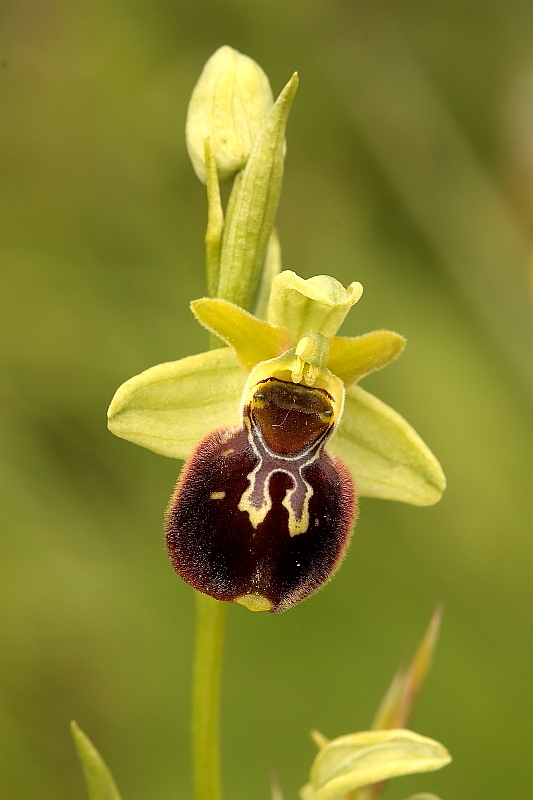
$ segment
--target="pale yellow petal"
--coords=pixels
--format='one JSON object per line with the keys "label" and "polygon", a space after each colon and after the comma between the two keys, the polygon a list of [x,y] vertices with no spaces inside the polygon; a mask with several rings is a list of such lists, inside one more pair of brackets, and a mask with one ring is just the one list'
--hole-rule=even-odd
{"label": "pale yellow petal", "polygon": [[368,374],[385,366],[395,359],[403,351],[405,344],[405,339],[400,335],[390,331],[382,330],[372,332],[356,337],[331,337],[329,358],[327,364],[328,369],[342,379],[346,387],[359,380]]}
{"label": "pale yellow petal", "polygon": [[242,368],[249,371],[259,362],[273,358],[279,355],[289,348],[290,344],[288,331],[284,327],[272,325],[255,317],[238,306],[222,299],[214,298],[202,298],[191,302],[191,309],[199,322],[229,344],[234,350],[238,361]]}

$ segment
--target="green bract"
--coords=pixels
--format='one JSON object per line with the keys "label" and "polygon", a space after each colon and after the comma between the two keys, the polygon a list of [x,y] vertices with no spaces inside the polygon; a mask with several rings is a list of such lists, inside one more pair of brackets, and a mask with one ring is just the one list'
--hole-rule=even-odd
{"label": "green bract", "polygon": [[[166,456],[185,459],[202,437],[215,428],[242,425],[240,403],[248,372],[259,363],[276,357],[295,346],[302,332],[323,334],[331,344],[326,367],[343,382],[346,388],[344,412],[329,445],[330,452],[339,456],[351,472],[360,495],[401,501],[422,506],[437,503],[445,487],[445,479],[439,463],[415,431],[400,415],[356,384],[359,379],[392,361],[404,349],[404,339],[394,332],[378,331],[357,337],[335,337],[336,331],[350,307],[361,294],[360,284],[353,284],[346,290],[332,278],[320,276],[305,281],[291,272],[282,272],[274,281],[267,321],[260,320],[236,305],[217,298],[203,298],[192,303],[192,311],[201,323],[230,346],[153,367],[129,380],[119,388],[108,411],[109,429],[117,435]],[[307,320],[311,320],[314,328],[307,328]]]}
{"label": "green bract", "polygon": [[285,137],[286,124],[291,105],[298,86],[298,76],[294,74],[279,95],[268,118],[256,138],[245,168],[236,176],[228,203],[220,244],[219,269],[216,296],[229,300],[244,308],[248,307],[260,277],[268,241],[273,228],[281,191],[284,165]]}

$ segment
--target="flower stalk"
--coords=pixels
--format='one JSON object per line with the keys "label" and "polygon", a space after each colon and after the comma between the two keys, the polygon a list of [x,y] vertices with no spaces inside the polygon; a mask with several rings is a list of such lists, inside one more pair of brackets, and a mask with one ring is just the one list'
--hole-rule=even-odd
{"label": "flower stalk", "polygon": [[192,732],[192,758],[194,793],[195,800],[222,800],[220,769],[220,695],[221,677],[228,604],[216,600],[204,594],[195,591],[196,617],[195,650],[193,668],[191,734]]}

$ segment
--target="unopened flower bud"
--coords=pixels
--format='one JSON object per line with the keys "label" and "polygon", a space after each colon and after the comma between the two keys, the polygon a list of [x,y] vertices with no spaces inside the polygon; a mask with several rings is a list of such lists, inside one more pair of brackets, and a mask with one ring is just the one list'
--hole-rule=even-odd
{"label": "unopened flower bud", "polygon": [[190,100],[186,125],[187,148],[196,174],[202,182],[206,183],[205,143],[208,138],[220,181],[229,179],[245,166],[256,138],[273,105],[273,98],[268,78],[256,62],[228,46],[223,46],[216,51],[206,63]]}

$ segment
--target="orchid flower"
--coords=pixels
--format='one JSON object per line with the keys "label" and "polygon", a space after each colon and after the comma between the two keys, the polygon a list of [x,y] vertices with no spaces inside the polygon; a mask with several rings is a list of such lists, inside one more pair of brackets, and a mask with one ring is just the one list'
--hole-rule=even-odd
{"label": "orchid flower", "polygon": [[188,460],[167,513],[167,545],[174,568],[191,586],[220,600],[236,601],[252,610],[282,611],[315,591],[331,577],[346,552],[357,510],[357,496],[376,497],[424,506],[436,503],[445,488],[445,479],[437,460],[413,429],[399,414],[357,385],[360,378],[392,361],[404,349],[404,338],[390,331],[376,331],[352,338],[334,335],[350,308],[362,296],[362,286],[355,281],[346,290],[334,279],[324,275],[305,280],[288,270],[273,279],[267,320],[258,319],[234,304],[218,298],[202,298],[190,304],[198,321],[230,345],[151,368],[126,382],[118,390],[108,411],[111,432],[163,455]]}
{"label": "orchid flower", "polygon": [[[196,589],[219,600],[237,602],[251,610],[283,611],[317,590],[331,577],[345,554],[356,517],[358,496],[370,496],[427,506],[439,500],[446,484],[440,465],[413,429],[395,412],[356,384],[366,375],[392,361],[404,349],[404,338],[390,331],[376,331],[354,338],[336,336],[349,309],[362,297],[362,285],[355,281],[346,288],[326,274],[305,280],[291,271],[283,271],[274,226],[283,173],[286,122],[299,79],[293,75],[274,103],[267,76],[253,60],[224,45],[207,61],[190,101],[186,130],[187,145],[195,171],[207,190],[206,268],[209,295],[190,304],[196,319],[210,331],[215,349],[148,369],[119,387],[108,412],[110,431],[165,456],[187,460],[166,515],[166,540],[170,558],[177,573]],[[227,208],[223,211],[219,183],[233,181]],[[259,312],[256,317],[245,310],[256,293]]]}

